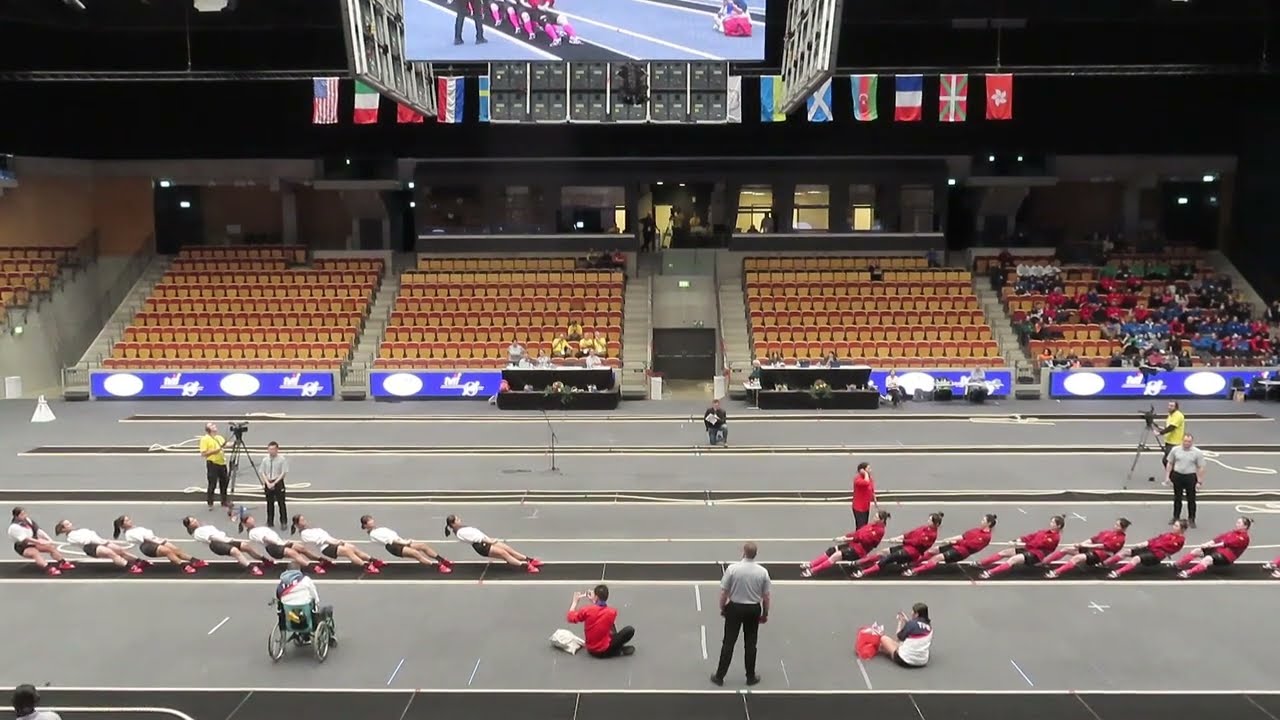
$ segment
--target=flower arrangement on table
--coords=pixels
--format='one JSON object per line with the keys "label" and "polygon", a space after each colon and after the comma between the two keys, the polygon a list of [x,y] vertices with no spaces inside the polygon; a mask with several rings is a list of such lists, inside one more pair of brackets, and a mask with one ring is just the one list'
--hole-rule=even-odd
{"label": "flower arrangement on table", "polygon": [[546,387],[544,391],[544,397],[551,398],[557,398],[562,405],[568,405],[572,400],[574,389],[567,386],[561,381],[556,381]]}
{"label": "flower arrangement on table", "polygon": [[810,395],[816,399],[828,399],[832,397],[833,390],[828,383],[821,379],[819,379],[814,382],[809,391]]}

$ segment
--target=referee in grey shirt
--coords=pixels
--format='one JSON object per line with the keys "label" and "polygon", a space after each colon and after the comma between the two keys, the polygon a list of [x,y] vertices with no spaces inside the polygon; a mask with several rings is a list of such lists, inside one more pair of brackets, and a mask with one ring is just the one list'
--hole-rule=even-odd
{"label": "referee in grey shirt", "polygon": [[716,686],[722,686],[730,665],[740,631],[744,638],[744,661],[747,685],[757,685],[761,679],[756,673],[757,640],[759,625],[767,622],[770,608],[771,580],[767,570],[756,562],[758,550],[756,543],[749,542],[744,545],[742,561],[729,565],[722,578],[719,605],[724,621],[724,634],[718,667],[711,680]]}
{"label": "referee in grey shirt", "polygon": [[268,444],[267,453],[261,463],[261,476],[266,501],[267,517],[267,523],[269,527],[274,525],[275,510],[278,504],[280,518],[280,528],[286,528],[289,520],[286,504],[286,477],[289,471],[289,466],[287,458],[279,453],[279,446],[277,442],[273,441]]}
{"label": "referee in grey shirt", "polygon": [[1165,485],[1173,485],[1173,521],[1181,519],[1184,494],[1186,499],[1190,528],[1195,528],[1197,511],[1196,496],[1198,488],[1202,485],[1206,465],[1204,453],[1193,444],[1193,436],[1189,434],[1183,436],[1182,444],[1169,450],[1167,458]]}

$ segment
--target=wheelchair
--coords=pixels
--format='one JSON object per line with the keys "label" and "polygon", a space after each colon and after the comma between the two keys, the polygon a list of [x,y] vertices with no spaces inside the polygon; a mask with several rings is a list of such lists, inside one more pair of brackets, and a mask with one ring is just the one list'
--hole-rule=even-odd
{"label": "wheelchair", "polygon": [[277,621],[268,638],[268,651],[273,662],[280,661],[289,643],[301,647],[310,646],[318,662],[323,663],[327,658],[330,648],[335,642],[335,623],[331,615],[321,618],[319,611],[309,606],[289,606],[287,609],[277,603]]}

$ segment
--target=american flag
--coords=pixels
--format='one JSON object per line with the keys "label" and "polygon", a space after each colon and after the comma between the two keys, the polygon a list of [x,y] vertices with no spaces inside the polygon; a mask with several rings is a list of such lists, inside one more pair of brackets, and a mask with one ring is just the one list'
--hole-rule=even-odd
{"label": "american flag", "polygon": [[335,77],[327,78],[314,78],[313,83],[314,94],[313,101],[313,124],[338,124],[338,111],[339,79]]}

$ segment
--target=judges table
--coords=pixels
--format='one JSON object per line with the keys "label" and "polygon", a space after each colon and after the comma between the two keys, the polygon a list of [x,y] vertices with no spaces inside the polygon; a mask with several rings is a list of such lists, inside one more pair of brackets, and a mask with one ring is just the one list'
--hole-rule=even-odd
{"label": "judges table", "polygon": [[[876,391],[867,389],[873,368],[863,365],[830,368],[817,366],[807,367],[773,367],[761,368],[759,377],[760,389],[757,395],[757,406],[762,409],[877,409],[879,405],[879,395]],[[813,392],[812,387],[819,379],[829,385],[830,391],[819,394]]]}
{"label": "judges table", "polygon": [[759,378],[762,390],[773,390],[782,385],[791,390],[807,390],[818,380],[823,380],[834,390],[843,390],[849,386],[865,390],[870,380],[872,368],[864,365],[831,368],[823,367],[762,367]]}
{"label": "judges table", "polygon": [[[511,368],[502,370],[502,376],[510,391],[498,393],[497,404],[500,409],[578,410],[599,410],[616,409],[620,402],[620,395],[612,368],[553,367],[549,368]],[[548,394],[548,388],[557,382],[562,383],[568,394]]]}

